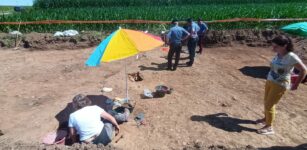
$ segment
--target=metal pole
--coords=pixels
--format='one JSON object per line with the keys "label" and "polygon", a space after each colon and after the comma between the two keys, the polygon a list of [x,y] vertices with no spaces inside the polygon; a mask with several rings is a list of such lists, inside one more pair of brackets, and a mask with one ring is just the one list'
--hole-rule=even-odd
{"label": "metal pole", "polygon": [[128,90],[128,83],[127,79],[128,81],[127,72],[127,61],[125,58],[125,75],[126,89],[126,99],[129,99]]}

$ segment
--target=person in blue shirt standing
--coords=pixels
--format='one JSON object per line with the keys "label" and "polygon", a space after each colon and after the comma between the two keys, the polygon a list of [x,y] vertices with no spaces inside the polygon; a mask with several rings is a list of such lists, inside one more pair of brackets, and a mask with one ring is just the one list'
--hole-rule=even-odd
{"label": "person in blue shirt standing", "polygon": [[204,38],[206,33],[208,29],[208,27],[201,19],[200,17],[198,20],[198,25],[200,28],[200,30],[198,32],[199,42],[198,40],[199,51],[196,53],[202,54],[203,46]]}
{"label": "person in blue shirt standing", "polygon": [[198,41],[198,36],[197,32],[198,33],[200,29],[198,25],[193,21],[194,20],[190,18],[190,19],[187,20],[188,30],[189,34],[190,32],[190,37],[188,41],[188,46],[187,44],[188,48],[190,61],[186,63],[188,66],[192,66],[194,62],[195,55],[195,51]]}
{"label": "person in blue shirt standing", "polygon": [[[181,50],[182,48],[182,42],[187,39],[188,39],[190,35],[188,31],[178,25],[180,23],[176,19],[172,21],[172,27],[167,35],[167,42],[170,46],[170,49],[168,53],[168,65],[167,70],[171,70],[175,71],[177,68],[179,62]],[[175,63],[176,64],[172,65],[172,60],[174,53],[175,55]]]}

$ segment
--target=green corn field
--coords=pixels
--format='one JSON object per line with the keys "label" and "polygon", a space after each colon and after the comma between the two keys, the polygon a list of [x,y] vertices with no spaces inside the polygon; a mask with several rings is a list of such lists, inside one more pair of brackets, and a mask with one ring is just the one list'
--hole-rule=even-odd
{"label": "green corn field", "polygon": [[69,7],[73,8],[82,7],[80,8],[87,7],[108,7],[129,6],[163,6],[184,5],[194,5],[198,4],[199,5],[232,4],[248,4],[253,3],[257,4],[262,3],[282,3],[307,2],[304,0],[37,0],[35,4],[35,7],[40,8],[69,8]]}
{"label": "green corn field", "polygon": [[[277,0],[258,0],[256,4],[256,0],[214,0],[205,0],[201,1],[193,0],[124,0],[61,0],[38,0],[34,8],[28,9],[24,12],[11,15],[4,15],[0,17],[1,22],[37,21],[40,20],[114,20],[133,19],[152,20],[169,21],[175,18],[181,20],[185,20],[191,17],[196,19],[201,18],[206,21],[236,18],[307,18],[307,2],[303,3],[297,2],[291,2],[291,3],[281,0],[277,3],[272,3]],[[109,31],[116,29],[120,26],[125,28],[129,28],[143,30],[157,31],[162,30],[165,26],[161,25],[147,24],[62,24],[58,25],[21,25],[20,30],[24,32],[52,32],[60,30],[75,29],[80,31],[84,30]],[[217,23],[209,25],[211,29],[219,30],[230,29],[238,29],[247,28],[258,29],[279,27],[290,22],[267,22],[263,23],[253,22],[238,22],[236,23]],[[12,30],[15,30],[19,27],[15,25],[0,25],[0,31],[5,32]],[[124,7],[125,2],[126,2],[135,3]],[[147,6],[143,3],[156,4],[156,5]],[[169,6],[166,1],[171,4],[177,4],[175,5]],[[117,6],[119,2],[123,2],[121,6]],[[216,4],[204,5],[210,2],[214,3]],[[235,4],[229,4],[235,1]],[[48,5],[48,8],[42,5]],[[96,7],[101,5],[103,7]],[[202,3],[198,5],[197,3]]]}

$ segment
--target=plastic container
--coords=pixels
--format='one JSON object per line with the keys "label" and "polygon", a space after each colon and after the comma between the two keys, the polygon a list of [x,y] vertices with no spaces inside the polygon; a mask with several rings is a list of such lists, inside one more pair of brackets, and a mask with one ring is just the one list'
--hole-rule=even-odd
{"label": "plastic container", "polygon": [[291,74],[291,84],[294,84],[298,78],[299,75],[295,74]]}

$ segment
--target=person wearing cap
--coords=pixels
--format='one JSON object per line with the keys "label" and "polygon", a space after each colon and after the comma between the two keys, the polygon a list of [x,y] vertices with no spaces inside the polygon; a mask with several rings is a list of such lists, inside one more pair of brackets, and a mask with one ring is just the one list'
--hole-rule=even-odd
{"label": "person wearing cap", "polygon": [[195,51],[198,41],[198,36],[197,32],[198,33],[200,29],[198,25],[192,20],[194,19],[189,18],[188,20],[187,18],[188,31],[190,34],[190,36],[188,42],[188,46],[187,44],[188,48],[190,61],[186,63],[188,66],[192,66],[194,62],[195,55]]}
{"label": "person wearing cap", "polygon": [[199,49],[198,53],[201,54],[202,54],[203,47],[203,43],[205,35],[208,29],[208,28],[207,24],[202,21],[200,17],[198,20],[198,25],[200,29],[198,32],[198,36],[199,38],[198,43]]}
{"label": "person wearing cap", "polygon": [[[170,45],[170,49],[168,53],[168,65],[167,70],[176,70],[179,62],[181,49],[182,49],[182,43],[183,41],[188,39],[189,35],[190,35],[188,31],[183,28],[179,26],[179,24],[178,20],[174,19],[172,22],[172,26],[168,34],[167,33],[167,38],[166,42]],[[173,56],[175,53],[175,63],[173,66],[172,63]]]}
{"label": "person wearing cap", "polygon": [[[106,145],[111,142],[115,134],[115,132],[119,133],[120,128],[117,122],[123,122],[127,121],[130,113],[126,108],[124,113],[119,113],[113,116],[100,107],[96,105],[91,105],[91,100],[86,96],[82,94],[79,94],[73,98],[73,107],[76,111],[70,114],[68,124],[70,137],[73,143],[77,142],[77,134],[78,134],[82,143],[102,144]],[[100,120],[103,119],[103,121]]]}

